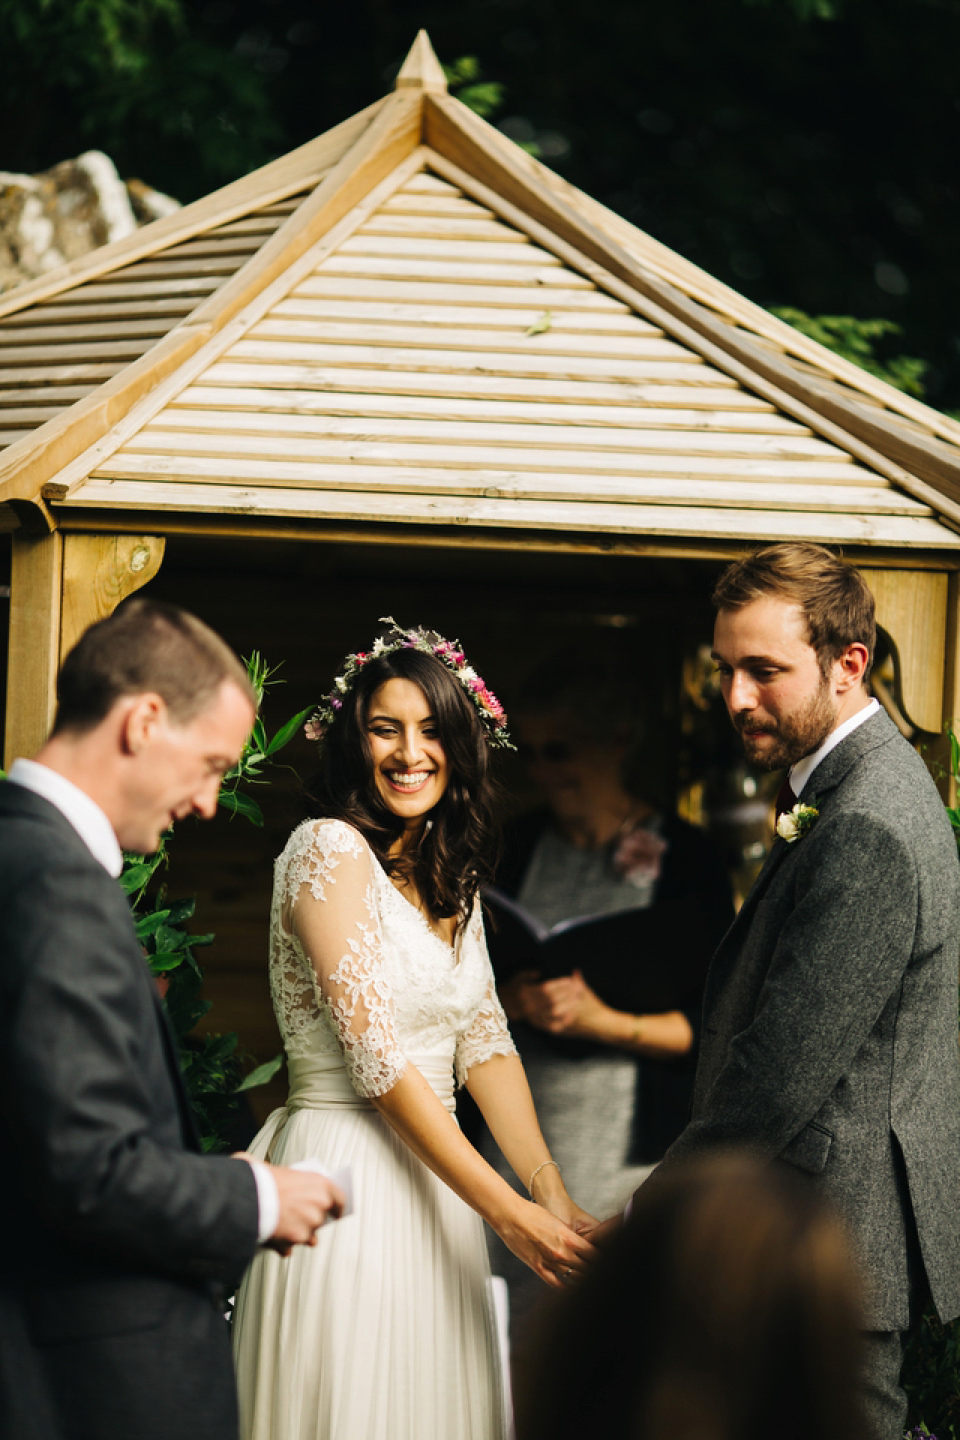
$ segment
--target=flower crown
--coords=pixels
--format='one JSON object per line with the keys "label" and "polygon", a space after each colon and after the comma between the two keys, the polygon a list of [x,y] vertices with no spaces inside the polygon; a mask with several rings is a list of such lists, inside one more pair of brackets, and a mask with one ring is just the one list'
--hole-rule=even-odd
{"label": "flower crown", "polygon": [[467,661],[458,641],[448,641],[436,633],[419,627],[403,630],[392,617],[381,617],[381,622],[390,626],[392,633],[377,638],[369,651],[349,654],[344,661],[342,673],[336,676],[332,691],[318,706],[303,728],[308,739],[320,741],[342,707],[343,699],[352,688],[359,674],[370,661],[399,650],[414,649],[439,659],[454,675],[475,707],[492,748],[514,748],[507,730],[507,718],[501,703]]}

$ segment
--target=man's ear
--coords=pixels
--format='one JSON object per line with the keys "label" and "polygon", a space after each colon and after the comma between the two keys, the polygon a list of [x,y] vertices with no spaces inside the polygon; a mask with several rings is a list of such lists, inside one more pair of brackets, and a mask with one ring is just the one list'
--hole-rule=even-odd
{"label": "man's ear", "polygon": [[124,753],[131,756],[137,755],[153,742],[166,719],[167,708],[161,696],[153,692],[129,697],[120,703],[124,706],[121,717],[120,738]]}
{"label": "man's ear", "polygon": [[869,662],[869,653],[867,647],[861,642],[854,642],[845,649],[834,663],[834,675],[838,694],[847,693],[863,682],[865,673]]}

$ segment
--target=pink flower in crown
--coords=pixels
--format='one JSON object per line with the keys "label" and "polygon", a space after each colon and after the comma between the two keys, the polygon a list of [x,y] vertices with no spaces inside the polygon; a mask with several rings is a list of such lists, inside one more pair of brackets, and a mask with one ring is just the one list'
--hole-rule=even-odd
{"label": "pink flower in crown", "polygon": [[663,837],[644,827],[638,826],[624,833],[615,848],[612,859],[614,867],[620,875],[638,888],[643,888],[659,879],[662,857],[668,846]]}
{"label": "pink flower in crown", "polygon": [[322,739],[326,728],[321,722],[313,717],[304,724],[304,733],[307,740],[317,742]]}

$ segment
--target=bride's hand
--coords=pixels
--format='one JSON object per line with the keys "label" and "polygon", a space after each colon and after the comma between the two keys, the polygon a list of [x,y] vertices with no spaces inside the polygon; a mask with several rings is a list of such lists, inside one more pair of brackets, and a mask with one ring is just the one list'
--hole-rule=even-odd
{"label": "bride's hand", "polygon": [[494,1227],[507,1247],[549,1285],[557,1287],[570,1282],[598,1253],[588,1240],[544,1207],[518,1197],[518,1208],[504,1221]]}

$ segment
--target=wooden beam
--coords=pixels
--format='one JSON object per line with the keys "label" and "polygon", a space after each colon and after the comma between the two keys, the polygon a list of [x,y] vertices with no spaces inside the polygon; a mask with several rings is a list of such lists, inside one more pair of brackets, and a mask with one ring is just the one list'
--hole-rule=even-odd
{"label": "wooden beam", "polygon": [[405,158],[419,146],[423,102],[420,92],[407,91],[389,95],[357,140],[311,195],[239,271],[142,357],[64,413],[9,448],[0,457],[0,502],[15,498],[34,502],[50,480],[102,437],[127,412],[250,303],[254,297],[297,260]]}
{"label": "wooden beam", "polygon": [[15,757],[32,757],[47,737],[54,717],[61,615],[63,540],[59,532],[38,536],[19,531],[12,535],[12,556],[4,765],[7,770]]}
{"label": "wooden beam", "polygon": [[905,717],[919,730],[935,735],[940,733],[944,717],[950,577],[945,573],[925,571],[879,569],[859,567],[864,579],[874,595],[877,606],[877,622],[891,638],[896,649],[899,684],[898,705]]}
{"label": "wooden beam", "polygon": [[[749,386],[741,367],[746,367],[758,381],[772,384],[820,418],[819,430],[825,421],[934,488],[945,500],[944,511],[956,525],[960,519],[960,451],[907,429],[840,396],[795,368],[785,359],[756,344],[747,335],[648,270],[618,242],[580,214],[565,199],[539,182],[518,159],[524,154],[450,95],[430,94],[424,97],[425,143],[453,164],[460,175],[480,182],[471,192],[484,205],[503,211],[493,203],[498,195],[560,240],[653,303],[663,315],[669,333],[677,334],[670,318],[710,345],[712,363],[722,365],[721,354],[728,358],[727,370]],[[737,372],[730,370],[729,361],[737,365]]]}
{"label": "wooden beam", "polygon": [[163,559],[165,539],[155,535],[71,534],[64,537],[63,576],[59,654],[60,664],[88,627],[111,614],[118,605],[156,575]]}

